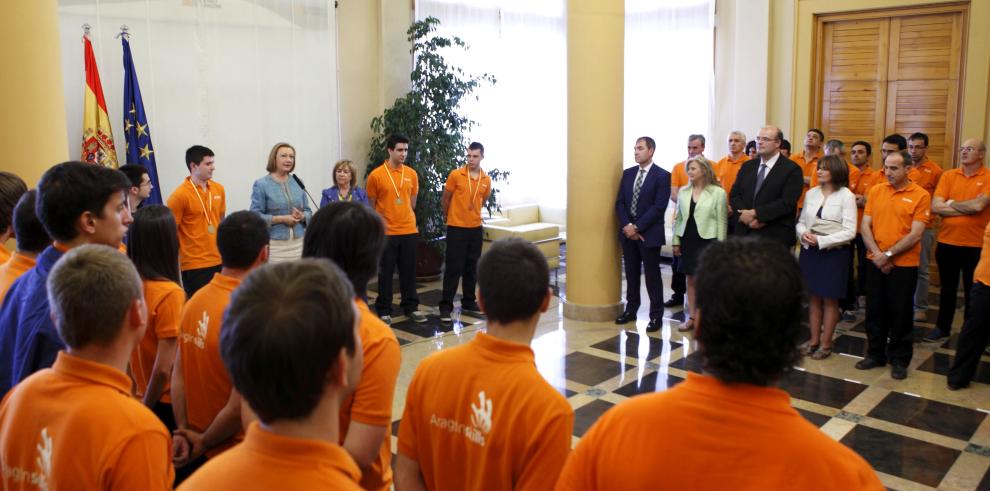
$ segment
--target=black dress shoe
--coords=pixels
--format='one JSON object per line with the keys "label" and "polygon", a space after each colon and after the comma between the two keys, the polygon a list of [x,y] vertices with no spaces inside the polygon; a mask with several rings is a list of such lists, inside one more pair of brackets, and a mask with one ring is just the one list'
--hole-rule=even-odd
{"label": "black dress shoe", "polygon": [[629,312],[625,312],[615,319],[615,324],[622,325],[631,322],[635,321],[637,317],[634,313]]}
{"label": "black dress shoe", "polygon": [[659,319],[651,319],[647,326],[646,331],[649,332],[656,332],[661,330],[662,326],[662,321]]}
{"label": "black dress shoe", "polygon": [[883,366],[885,364],[868,357],[866,357],[855,364],[855,368],[859,370],[866,370],[874,368]]}
{"label": "black dress shoe", "polygon": [[952,391],[956,391],[965,388],[969,386],[969,383],[959,383],[947,382],[947,386],[948,390]]}
{"label": "black dress shoe", "polygon": [[906,378],[907,374],[907,367],[903,366],[895,365],[891,365],[891,377],[896,380],[902,380]]}
{"label": "black dress shoe", "polygon": [[683,295],[674,294],[669,300],[664,303],[664,307],[670,308],[683,306],[684,302],[684,298]]}

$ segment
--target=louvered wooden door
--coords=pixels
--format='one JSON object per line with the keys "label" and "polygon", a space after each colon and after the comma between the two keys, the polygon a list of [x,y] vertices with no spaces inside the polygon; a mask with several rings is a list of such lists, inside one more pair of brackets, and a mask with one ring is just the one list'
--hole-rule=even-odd
{"label": "louvered wooden door", "polygon": [[887,134],[898,133],[906,136],[919,131],[929,135],[929,156],[946,168],[953,167],[958,142],[957,123],[966,11],[964,5],[956,8],[930,9],[919,11],[898,10],[887,12],[870,12],[820,18],[816,69],[817,91],[813,125],[821,127],[828,137],[848,142],[864,139],[877,147]]}

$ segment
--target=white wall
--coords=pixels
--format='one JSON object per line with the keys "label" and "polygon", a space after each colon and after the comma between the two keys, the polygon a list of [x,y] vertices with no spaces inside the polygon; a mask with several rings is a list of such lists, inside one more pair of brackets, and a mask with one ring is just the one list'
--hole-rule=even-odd
{"label": "white wall", "polygon": [[767,120],[768,51],[770,22],[770,0],[718,0],[716,14],[715,99],[712,135],[708,135],[706,154],[713,159],[720,159],[728,153],[727,138],[729,131],[742,130],[750,141],[755,137],[760,127],[768,123],[784,124]]}
{"label": "white wall", "polygon": [[59,13],[70,157],[78,158],[85,82],[81,25],[88,22],[92,27],[91,35],[120,160],[124,162],[122,118],[123,76],[121,41],[115,38],[121,24],[130,26],[131,46],[150,127],[164,200],[188,174],[184,161],[184,150],[195,143],[210,147],[216,154],[215,180],[227,188],[228,212],[248,208],[252,182],[265,174],[266,159],[273,144],[285,140],[297,148],[297,173],[318,202],[320,189],[330,185],[330,167],[339,157],[339,142],[333,1],[321,0],[179,0],[141,1],[60,0]]}

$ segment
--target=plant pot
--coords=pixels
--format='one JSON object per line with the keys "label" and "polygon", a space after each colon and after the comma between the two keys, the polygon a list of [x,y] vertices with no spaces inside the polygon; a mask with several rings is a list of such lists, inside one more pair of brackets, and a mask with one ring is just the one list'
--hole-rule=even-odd
{"label": "plant pot", "polygon": [[421,238],[417,243],[417,253],[416,274],[417,280],[422,282],[439,280],[441,276],[444,259],[443,254],[438,246],[440,241],[432,244]]}

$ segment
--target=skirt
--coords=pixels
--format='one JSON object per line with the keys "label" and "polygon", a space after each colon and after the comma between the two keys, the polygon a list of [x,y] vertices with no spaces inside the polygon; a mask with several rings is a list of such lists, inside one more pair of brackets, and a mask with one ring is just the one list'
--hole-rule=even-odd
{"label": "skirt", "polygon": [[269,263],[275,263],[295,260],[301,258],[303,247],[303,236],[286,240],[270,240],[269,259]]}
{"label": "skirt", "polygon": [[823,250],[815,246],[800,249],[799,263],[809,294],[824,298],[836,299],[845,297],[850,265],[850,257],[848,246],[845,246]]}

